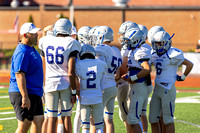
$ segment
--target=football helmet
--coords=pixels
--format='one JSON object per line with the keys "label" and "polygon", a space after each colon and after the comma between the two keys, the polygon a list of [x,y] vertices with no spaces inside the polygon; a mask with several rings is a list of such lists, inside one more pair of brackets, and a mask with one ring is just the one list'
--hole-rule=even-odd
{"label": "football helmet", "polygon": [[106,41],[112,42],[113,40],[113,31],[110,27],[106,26],[100,26],[95,33],[96,35],[97,43],[95,44],[101,44]]}
{"label": "football helmet", "polygon": [[89,44],[93,46],[96,46],[96,36],[95,32],[97,32],[97,28],[101,27],[99,26],[95,26],[91,28],[89,32]]}
{"label": "football helmet", "polygon": [[66,34],[71,35],[72,28],[72,24],[71,23],[68,19],[64,18],[60,18],[62,19],[57,20],[54,25],[53,28],[54,33],[55,35],[60,34]]}
{"label": "football helmet", "polygon": [[157,32],[154,36],[152,40],[152,45],[153,51],[154,49],[157,53],[159,55],[163,54],[169,50],[172,44],[172,40],[171,39],[174,35],[174,33],[171,37],[166,31],[161,31]]}
{"label": "football helmet", "polygon": [[89,44],[89,40],[90,40],[89,36],[89,32],[91,28],[90,26],[85,26],[81,27],[78,31],[78,40],[80,43]]}
{"label": "football helmet", "polygon": [[144,34],[144,38],[143,43],[145,42],[147,38],[148,30],[146,26],[139,24],[138,25],[140,29]]}
{"label": "football helmet", "polygon": [[125,21],[127,22],[122,23],[119,29],[118,34],[125,34],[125,32],[132,28],[135,28],[135,30],[139,30],[139,26],[134,22],[130,21]]}
{"label": "football helmet", "polygon": [[87,44],[86,44],[82,46],[81,49],[80,53],[79,54],[80,59],[82,60],[84,55],[86,54],[90,54],[92,58],[95,58],[95,50],[91,45]]}
{"label": "football helmet", "polygon": [[128,50],[135,49],[141,45],[143,41],[144,37],[143,39],[144,33],[140,30],[130,29],[125,33],[123,41],[125,42],[122,42],[126,45],[127,45]]}
{"label": "football helmet", "polygon": [[148,37],[148,41],[151,45],[151,42],[155,34],[160,31],[165,31],[163,27],[159,26],[153,26],[153,27],[149,29],[151,30],[149,30],[147,35]]}

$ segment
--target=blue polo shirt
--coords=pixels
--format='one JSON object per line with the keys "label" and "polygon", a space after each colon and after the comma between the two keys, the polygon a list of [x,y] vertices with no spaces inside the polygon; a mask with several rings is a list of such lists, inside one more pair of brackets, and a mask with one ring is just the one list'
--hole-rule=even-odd
{"label": "blue polo shirt", "polygon": [[21,71],[25,73],[26,83],[28,94],[33,94],[38,95],[42,97],[43,93],[43,75],[42,60],[39,53],[38,53],[34,47],[31,47],[27,45],[19,44],[18,45],[16,48],[12,57],[10,74],[11,74],[9,90],[9,92],[20,92],[18,87],[17,84],[15,73]]}

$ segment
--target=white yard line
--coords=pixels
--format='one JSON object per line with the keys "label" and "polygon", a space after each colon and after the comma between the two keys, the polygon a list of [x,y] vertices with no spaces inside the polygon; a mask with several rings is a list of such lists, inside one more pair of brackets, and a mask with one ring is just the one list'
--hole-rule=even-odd
{"label": "white yard line", "polygon": [[5,96],[0,96],[0,99],[7,98],[9,98],[9,96],[7,95]]}
{"label": "white yard line", "polygon": [[0,112],[0,115],[5,114],[14,114],[16,112],[13,111],[11,112]]}
{"label": "white yard line", "polygon": [[16,117],[10,117],[8,118],[1,118],[0,121],[5,120],[9,120],[16,119]]}
{"label": "white yard line", "polygon": [[200,128],[200,125],[199,125],[185,121],[181,120],[175,120],[175,121],[183,123],[190,125],[195,126],[199,128]]}

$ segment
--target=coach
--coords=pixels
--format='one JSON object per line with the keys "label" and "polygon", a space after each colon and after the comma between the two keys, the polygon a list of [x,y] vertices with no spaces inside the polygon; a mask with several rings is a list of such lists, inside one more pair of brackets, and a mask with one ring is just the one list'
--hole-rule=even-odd
{"label": "coach", "polygon": [[9,95],[12,106],[13,105],[16,116],[18,120],[18,127],[16,131],[16,133],[20,132],[21,133],[26,133],[29,129],[32,122],[33,122],[31,129],[31,132],[36,132],[40,133],[43,120],[43,107],[41,98],[43,94],[43,75],[42,62],[41,58],[39,54],[33,46],[36,45],[38,36],[37,32],[41,29],[40,28],[36,28],[34,24],[30,23],[24,23],[21,27],[20,32],[22,39],[21,41],[16,48],[12,57],[10,74],[11,74],[10,84],[9,89]]}

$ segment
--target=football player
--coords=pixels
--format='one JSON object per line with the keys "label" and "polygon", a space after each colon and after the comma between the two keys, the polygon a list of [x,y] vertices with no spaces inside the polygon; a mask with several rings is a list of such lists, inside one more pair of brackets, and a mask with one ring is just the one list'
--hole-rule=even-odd
{"label": "football player", "polygon": [[[127,123],[128,105],[127,101],[127,97],[129,89],[129,86],[128,81],[126,81],[121,78],[117,81],[118,92],[117,99],[118,99],[119,109],[119,116],[122,121],[123,121],[127,131],[127,133],[131,133],[132,132],[131,128]],[[129,31],[127,30],[132,29],[139,30],[139,26],[134,22],[130,21],[125,21],[127,22],[122,23],[119,29],[118,33],[120,36],[119,41],[122,46],[121,51],[121,55],[123,60],[122,64],[120,68],[120,74],[121,76],[127,73],[128,71],[127,62],[128,64],[128,54],[130,50],[128,50],[126,45],[124,44],[123,39],[126,31]]]}
{"label": "football player", "polygon": [[130,83],[130,88],[131,86],[128,96],[130,103],[127,118],[128,123],[131,127],[133,132],[136,133],[141,133],[142,131],[140,126],[139,123],[141,119],[142,107],[144,103],[148,96],[148,90],[147,86],[151,83],[150,78],[151,67],[150,66],[151,56],[151,52],[149,49],[149,45],[142,45],[142,44],[144,40],[144,33],[140,30],[130,29],[125,33],[123,42],[127,45],[128,50],[130,50],[128,57],[128,66],[129,70],[128,74],[123,75],[122,78]]}
{"label": "football player", "polygon": [[[78,41],[80,42],[81,46],[84,46],[85,44],[89,44],[90,40],[89,36],[89,32],[91,28],[90,26],[85,26],[81,27],[78,31]],[[77,99],[78,97],[77,101],[76,112],[74,119],[73,127],[74,133],[79,133],[81,125],[81,119],[80,104],[80,100],[78,96]]]}
{"label": "football player", "polygon": [[[141,118],[143,133],[147,133],[148,129],[148,121],[146,115],[147,106],[148,102],[148,98],[152,91],[153,87],[151,82],[149,82],[147,85],[148,90],[147,95],[147,96],[143,105],[142,108]],[[142,47],[146,47],[146,49],[144,49],[148,52],[146,53],[151,53],[152,48],[151,47],[150,45],[146,44],[147,36],[148,32],[148,28],[147,30],[146,26],[139,24],[138,25],[140,29],[144,34],[143,38],[144,38],[142,43]],[[152,80],[148,80],[150,81]],[[151,76],[150,77],[151,79]]]}
{"label": "football player", "polygon": [[108,67],[106,74],[103,78],[102,81],[103,99],[104,113],[105,131],[103,132],[112,133],[114,132],[114,129],[113,116],[114,110],[114,106],[115,98],[117,95],[117,89],[115,80],[115,76],[116,72],[119,72],[119,69],[118,69],[121,65],[122,64],[122,60],[121,55],[119,49],[113,46],[109,46],[110,44],[113,40],[113,31],[110,27],[106,26],[100,26],[97,30],[96,35],[97,43],[95,44],[99,44],[95,47],[96,55],[96,57],[105,62],[107,62],[106,63]]}
{"label": "football player", "polygon": [[55,36],[46,36],[42,37],[39,41],[39,47],[42,52],[41,53],[42,58],[45,65],[45,73],[46,71],[45,78],[45,93],[46,105],[48,112],[48,127],[47,132],[56,132],[56,123],[58,112],[58,107],[59,99],[61,102],[61,108],[62,118],[64,123],[64,127],[65,131],[72,132],[71,120],[72,108],[73,105],[76,101],[76,90],[75,77],[76,79],[75,70],[75,62],[78,54],[81,48],[80,43],[74,39],[70,37],[71,33],[72,26],[71,22],[67,19],[62,18],[62,19],[57,20],[53,27],[53,29]]}
{"label": "football player", "polygon": [[[176,94],[175,81],[184,81],[186,77],[190,72],[193,66],[193,63],[192,63],[188,60],[184,58],[183,53],[181,50],[171,46],[172,44],[172,40],[173,35],[171,36],[165,31],[159,31],[153,36],[152,43],[152,47],[154,51],[154,53],[152,53],[152,61],[155,67],[156,71],[155,85],[153,95],[150,104],[149,122],[151,123],[152,133],[155,133],[160,132],[160,128],[158,122],[158,118],[159,120],[161,109],[162,111],[162,115],[165,127],[163,132],[170,133],[174,133],[175,131],[174,122],[174,118],[175,102]],[[183,65],[187,66],[182,76],[177,75],[177,70],[179,65]]]}
{"label": "football player", "polygon": [[101,133],[103,133],[104,122],[103,121],[103,105],[102,101],[103,97],[101,89],[101,82],[100,82],[103,76],[106,72],[107,71],[107,67],[106,63],[98,59],[95,59],[95,51],[93,47],[90,45],[86,44],[81,47],[80,56],[80,60],[77,61],[76,66],[76,73],[80,81],[80,103],[81,113],[82,129],[82,133],[89,133],[90,123],[90,118],[91,110],[93,115],[95,128],[96,128],[96,132]]}

